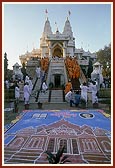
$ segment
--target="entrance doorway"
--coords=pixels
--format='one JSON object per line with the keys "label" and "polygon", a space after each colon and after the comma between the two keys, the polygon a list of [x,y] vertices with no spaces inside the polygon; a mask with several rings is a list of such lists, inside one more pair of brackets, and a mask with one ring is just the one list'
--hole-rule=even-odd
{"label": "entrance doorway", "polygon": [[61,76],[58,74],[56,74],[54,78],[54,83],[56,88],[59,88],[61,84],[60,82],[61,80],[60,81]]}

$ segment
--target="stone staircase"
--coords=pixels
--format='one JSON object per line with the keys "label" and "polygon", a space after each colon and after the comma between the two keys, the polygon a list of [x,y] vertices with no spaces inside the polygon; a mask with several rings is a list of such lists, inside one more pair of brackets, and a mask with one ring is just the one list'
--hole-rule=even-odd
{"label": "stone staircase", "polygon": [[62,74],[60,75],[65,77],[61,79],[61,81],[60,85],[65,84],[63,83],[67,83],[68,80],[67,77],[66,67],[65,66],[64,59],[54,60],[53,59],[50,61],[49,68],[47,78],[46,83],[47,81],[47,85],[49,85],[51,81],[54,85],[55,87],[54,76],[57,74]]}
{"label": "stone staircase", "polygon": [[[49,90],[45,93],[41,92],[40,89],[41,85],[41,81],[40,79],[36,79],[36,77],[34,77],[33,80],[34,88],[31,95],[30,99],[30,103],[40,102],[43,103],[47,102],[56,103],[60,103],[64,102],[63,97],[63,90],[59,89],[51,90],[51,91]],[[49,87],[50,82],[53,80],[53,84],[54,82],[54,75],[59,74],[63,74],[61,75],[65,77],[63,78],[61,78],[61,83],[60,83],[61,85],[64,84],[64,81],[63,81],[65,78],[65,82],[66,84],[68,80],[67,73],[64,61],[63,59],[58,59],[60,60],[51,60],[49,65],[49,69],[47,75],[46,82]],[[72,82],[74,86],[74,90],[79,89],[80,83],[86,82],[86,80],[85,76],[82,71],[82,69],[80,69],[81,74],[79,79],[78,81],[74,81]],[[55,84],[54,83],[54,88],[55,88]]]}
{"label": "stone staircase", "polygon": [[38,99],[38,102],[45,103],[47,103],[49,100],[49,90],[47,90],[46,93],[44,93],[40,91]]}
{"label": "stone staircase", "polygon": [[36,84],[34,86],[34,90],[33,88],[32,93],[30,97],[30,103],[35,103],[38,92],[41,86],[41,79],[38,79],[34,78],[33,80],[33,84]]}
{"label": "stone staircase", "polygon": [[64,102],[63,99],[63,90],[52,90],[51,93],[51,97],[50,102],[53,103],[63,103]]}
{"label": "stone staircase", "polygon": [[50,90],[52,91],[48,90],[47,89],[46,93],[44,93],[40,91],[39,95],[38,102],[45,103],[49,103],[47,102],[54,103],[63,103],[64,102],[63,99],[63,90],[59,90],[55,89],[57,90]]}

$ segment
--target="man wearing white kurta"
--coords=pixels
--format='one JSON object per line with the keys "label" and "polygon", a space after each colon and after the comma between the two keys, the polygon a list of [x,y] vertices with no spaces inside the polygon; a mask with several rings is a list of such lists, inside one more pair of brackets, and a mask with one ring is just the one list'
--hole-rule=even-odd
{"label": "man wearing white kurta", "polygon": [[86,106],[87,108],[87,94],[88,88],[85,82],[84,83],[80,85],[81,91],[81,100],[85,100]]}
{"label": "man wearing white kurta", "polygon": [[20,93],[20,89],[18,85],[16,83],[15,90],[15,97],[17,104],[19,101]]}
{"label": "man wearing white kurta", "polygon": [[37,78],[40,78],[41,74],[41,69],[42,68],[38,67],[36,69],[36,74]]}
{"label": "man wearing white kurta", "polygon": [[28,83],[29,85],[30,95],[32,93],[33,85],[31,78],[30,76]]}
{"label": "man wearing white kurta", "polygon": [[27,82],[24,86],[24,97],[25,109],[28,109],[29,107],[29,103],[30,93],[31,95],[28,83]]}
{"label": "man wearing white kurta", "polygon": [[25,82],[26,84],[29,80],[29,76],[27,74],[25,78]]}
{"label": "man wearing white kurta", "polygon": [[42,85],[42,90],[45,94],[47,92],[45,91],[49,88],[48,87],[45,81],[44,81]]}
{"label": "man wearing white kurta", "polygon": [[97,95],[96,95],[98,90],[97,89],[96,82],[91,82],[93,83],[91,87],[92,87],[91,92],[92,90],[92,104],[97,103],[98,103],[98,99]]}
{"label": "man wearing white kurta", "polygon": [[70,90],[67,94],[66,92],[65,99],[69,104],[70,102],[70,105],[71,107],[73,102],[74,104],[74,95],[73,97],[74,93],[72,89],[70,89]]}

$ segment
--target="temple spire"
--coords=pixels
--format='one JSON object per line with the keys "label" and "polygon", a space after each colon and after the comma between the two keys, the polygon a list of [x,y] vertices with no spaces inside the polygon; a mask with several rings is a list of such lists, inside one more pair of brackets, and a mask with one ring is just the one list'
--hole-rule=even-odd
{"label": "temple spire", "polygon": [[67,17],[64,28],[63,33],[63,34],[70,35],[72,38],[73,36],[73,34],[72,29],[70,23],[69,18]]}
{"label": "temple spire", "polygon": [[43,36],[46,36],[52,34],[52,32],[49,20],[48,19],[48,15],[47,17],[48,12],[46,8],[45,12],[46,14],[46,19],[44,27]]}
{"label": "temple spire", "polygon": [[46,16],[46,21],[48,18],[48,10],[46,8],[45,12]]}

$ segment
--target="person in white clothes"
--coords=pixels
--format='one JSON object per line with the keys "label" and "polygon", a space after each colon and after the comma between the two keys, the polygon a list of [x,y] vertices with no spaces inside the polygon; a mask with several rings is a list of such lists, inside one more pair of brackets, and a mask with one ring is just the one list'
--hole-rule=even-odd
{"label": "person in white clothes", "polygon": [[30,77],[28,82],[29,86],[30,94],[31,95],[33,87],[32,78]]}
{"label": "person in white clothes", "polygon": [[8,90],[10,86],[9,81],[7,78],[5,81],[5,86],[7,90]]}
{"label": "person in white clothes", "polygon": [[74,99],[73,90],[71,88],[70,91],[66,93],[65,98],[66,102],[70,103],[70,105],[71,107],[73,102],[74,104]]}
{"label": "person in white clothes", "polygon": [[24,88],[24,99],[25,109],[29,109],[29,103],[30,93],[29,84],[28,83],[29,82],[25,83]]}
{"label": "person in white clothes", "polygon": [[48,87],[45,80],[42,84],[42,89],[43,93],[46,93],[47,89],[48,91]]}
{"label": "person in white clothes", "polygon": [[29,81],[29,76],[27,74],[25,78],[25,83],[28,83]]}
{"label": "person in white clothes", "polygon": [[98,103],[98,99],[97,94],[98,90],[97,89],[96,82],[94,81],[93,80],[92,84],[91,88],[92,86],[91,92],[92,90],[92,104],[95,105],[93,104]]}
{"label": "person in white clothes", "polygon": [[20,89],[17,83],[16,82],[15,89],[15,95],[16,103],[18,104],[19,103],[20,93]]}
{"label": "person in white clothes", "polygon": [[86,82],[84,82],[84,83],[80,85],[81,91],[81,99],[83,102],[84,100],[87,108],[87,98],[88,86],[87,87]]}
{"label": "person in white clothes", "polygon": [[41,74],[41,68],[40,67],[36,67],[36,74],[37,78],[40,78]]}

